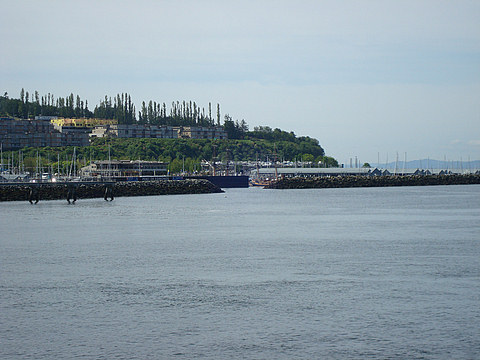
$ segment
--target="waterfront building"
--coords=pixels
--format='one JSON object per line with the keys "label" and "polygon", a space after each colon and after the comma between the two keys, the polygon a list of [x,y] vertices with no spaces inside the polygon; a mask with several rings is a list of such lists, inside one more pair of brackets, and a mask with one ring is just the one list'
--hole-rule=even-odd
{"label": "waterfront building", "polygon": [[167,175],[167,163],[155,161],[129,160],[112,160],[110,161],[106,160],[104,161],[96,161],[85,167],[81,168],[81,175],[88,177],[107,177],[122,178],[162,176]]}

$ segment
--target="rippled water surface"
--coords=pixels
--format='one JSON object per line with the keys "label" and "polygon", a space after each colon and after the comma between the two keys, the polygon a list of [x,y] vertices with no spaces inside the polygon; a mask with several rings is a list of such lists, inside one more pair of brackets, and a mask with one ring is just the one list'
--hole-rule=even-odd
{"label": "rippled water surface", "polygon": [[109,359],[232,358],[265,359],[358,358],[479,359],[480,352],[480,185],[454,186],[354,189],[295,190],[230,189],[225,194],[118,198],[111,203],[98,199],[79,200],[76,205],[67,205],[66,201],[44,201],[34,206],[26,202],[0,203],[0,359]]}

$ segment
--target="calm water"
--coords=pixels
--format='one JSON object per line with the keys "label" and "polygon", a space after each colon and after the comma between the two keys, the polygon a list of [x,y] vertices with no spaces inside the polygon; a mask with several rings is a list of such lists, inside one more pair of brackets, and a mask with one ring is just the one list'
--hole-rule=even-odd
{"label": "calm water", "polygon": [[304,190],[230,189],[225,194],[120,198],[108,203],[100,199],[79,200],[76,205],[67,205],[66,201],[45,201],[33,206],[26,202],[0,203],[0,359],[158,359],[183,358],[308,359],[317,358],[480,359],[480,185],[466,186]]}

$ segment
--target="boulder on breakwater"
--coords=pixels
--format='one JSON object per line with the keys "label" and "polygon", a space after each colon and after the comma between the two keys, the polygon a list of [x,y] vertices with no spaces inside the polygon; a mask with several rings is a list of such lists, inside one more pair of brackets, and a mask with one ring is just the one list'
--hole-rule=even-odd
{"label": "boulder on breakwater", "polygon": [[276,189],[296,189],[319,188],[338,188],[361,187],[380,187],[403,186],[417,186],[440,185],[453,185],[480,184],[480,175],[474,174],[467,174],[463,175],[424,175],[402,176],[349,176],[327,177],[299,177],[283,178],[271,183],[265,188]]}
{"label": "boulder on breakwater", "polygon": [[[34,184],[30,183],[20,184],[0,184],[0,201],[24,201],[28,200],[32,189],[39,192],[39,200],[50,200],[67,199],[69,188],[74,187],[76,199],[89,198],[104,198],[106,187],[104,184],[92,183],[80,183],[76,184],[73,182],[68,186],[64,183],[44,183]],[[224,192],[219,188],[207,180],[201,179],[189,179],[185,180],[163,180],[151,181],[129,182],[117,182],[112,185],[113,197],[138,196],[164,195],[185,194],[196,194],[215,193]]]}

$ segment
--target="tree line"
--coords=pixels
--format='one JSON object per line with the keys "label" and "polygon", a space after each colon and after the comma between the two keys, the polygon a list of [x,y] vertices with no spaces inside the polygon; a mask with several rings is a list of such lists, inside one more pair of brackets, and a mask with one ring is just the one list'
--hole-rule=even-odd
{"label": "tree line", "polygon": [[147,103],[143,100],[139,115],[138,123],[143,124],[165,125],[176,126],[199,126],[210,127],[215,125],[220,126],[220,105],[216,103],[216,117],[214,118],[212,111],[212,103],[209,102],[207,111],[204,107],[199,106],[193,101],[177,101],[172,102],[169,111],[165,103],[161,104],[151,100]]}
{"label": "tree line", "polygon": [[295,135],[277,129],[273,130],[267,126],[256,127],[253,132],[249,132],[249,127],[244,119],[234,121],[229,114],[225,114],[221,124],[220,104],[213,105],[209,102],[207,109],[198,105],[193,101],[174,101],[169,108],[165,102],[161,103],[151,100],[147,102],[143,101],[137,116],[136,107],[128,93],[117,94],[114,98],[106,96],[91,111],[87,100],[83,100],[79,95],[71,94],[65,97],[56,97],[50,93],[40,96],[37,90],[31,94],[22,88],[19,99],[10,98],[7,93],[0,97],[0,116],[6,116],[25,119],[33,119],[37,116],[55,116],[69,118],[92,118],[117,120],[119,124],[144,124],[178,126],[223,126],[229,139],[246,139],[259,138],[274,141],[288,140],[295,141]]}
{"label": "tree line", "polygon": [[7,91],[0,98],[0,116],[27,119],[33,119],[37,116],[55,116],[69,118],[93,118],[117,120],[119,124],[145,124],[179,126],[220,126],[221,115],[219,103],[214,108],[209,101],[208,108],[202,107],[193,101],[174,101],[168,108],[166,102],[143,101],[137,115],[136,107],[128,93],[122,93],[112,97],[106,96],[90,111],[88,102],[77,95],[71,94],[65,97],[56,97],[52,94],[40,95],[38,91],[30,93],[22,88],[19,98],[9,98]]}

